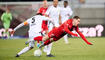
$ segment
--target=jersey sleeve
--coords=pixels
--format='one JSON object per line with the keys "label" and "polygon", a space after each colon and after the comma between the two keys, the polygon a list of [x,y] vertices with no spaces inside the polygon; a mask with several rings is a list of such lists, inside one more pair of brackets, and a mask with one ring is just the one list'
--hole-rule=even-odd
{"label": "jersey sleeve", "polygon": [[4,17],[5,13],[3,13],[1,17],[2,22],[4,19]]}
{"label": "jersey sleeve", "polygon": [[10,16],[10,20],[12,20],[12,15],[11,12],[9,18]]}
{"label": "jersey sleeve", "polygon": [[24,24],[25,25],[31,24],[30,23],[32,18],[30,18],[23,22]]}
{"label": "jersey sleeve", "polygon": [[25,20],[24,25],[28,25],[28,22],[26,21]]}
{"label": "jersey sleeve", "polygon": [[42,9],[40,7],[37,12],[38,13],[42,13]]}
{"label": "jersey sleeve", "polygon": [[61,7],[59,7],[59,12],[58,10],[60,16],[61,14]]}
{"label": "jersey sleeve", "polygon": [[25,25],[23,24],[25,23],[23,23],[19,24],[16,28],[15,26],[14,30],[15,31]]}
{"label": "jersey sleeve", "polygon": [[49,7],[48,7],[47,11],[44,13],[47,15],[49,15],[51,10],[51,6]]}
{"label": "jersey sleeve", "polygon": [[72,16],[73,14],[73,12],[71,8],[69,6],[69,15]]}
{"label": "jersey sleeve", "polygon": [[14,32],[15,31],[23,26],[24,26],[29,24],[30,20],[28,20],[20,24],[16,27],[14,28]]}
{"label": "jersey sleeve", "polygon": [[76,31],[80,36],[87,44],[91,45],[93,43],[88,42],[88,41],[83,34],[79,31],[79,27],[77,25],[76,30]]}

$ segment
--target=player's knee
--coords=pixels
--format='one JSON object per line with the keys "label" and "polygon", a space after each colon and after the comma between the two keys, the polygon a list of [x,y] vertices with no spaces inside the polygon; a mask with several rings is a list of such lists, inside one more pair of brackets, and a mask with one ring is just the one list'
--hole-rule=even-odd
{"label": "player's knee", "polygon": [[30,48],[30,50],[34,48],[32,45]]}
{"label": "player's knee", "polygon": [[43,40],[44,41],[45,41],[49,39],[48,35],[47,35],[41,39]]}
{"label": "player's knee", "polygon": [[42,41],[46,41],[47,40],[43,37]]}
{"label": "player's knee", "polygon": [[53,42],[54,41],[53,38],[50,38],[50,42]]}
{"label": "player's knee", "polygon": [[35,47],[30,47],[30,49],[33,49]]}

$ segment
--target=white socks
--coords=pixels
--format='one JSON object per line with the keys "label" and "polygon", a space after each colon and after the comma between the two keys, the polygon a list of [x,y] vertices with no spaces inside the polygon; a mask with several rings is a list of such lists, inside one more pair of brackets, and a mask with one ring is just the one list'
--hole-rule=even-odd
{"label": "white socks", "polygon": [[[50,44],[44,47],[43,51],[47,53],[48,56],[51,52],[52,44],[51,42]],[[25,47],[25,48],[21,50],[18,54],[19,55],[20,55],[30,50],[30,47]]]}
{"label": "white socks", "polygon": [[28,51],[29,49],[30,51],[30,47],[26,47],[17,54],[20,55]]}
{"label": "white socks", "polygon": [[50,44],[44,47],[43,51],[47,53],[48,56],[51,52],[52,44],[51,42]]}

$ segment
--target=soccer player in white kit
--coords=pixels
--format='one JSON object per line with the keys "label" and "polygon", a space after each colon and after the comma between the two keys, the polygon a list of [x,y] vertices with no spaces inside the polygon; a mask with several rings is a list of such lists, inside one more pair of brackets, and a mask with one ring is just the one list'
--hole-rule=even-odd
{"label": "soccer player in white kit", "polygon": [[[47,11],[45,12],[45,16],[47,16],[51,18],[52,18],[53,21],[56,27],[60,26],[58,25],[61,24],[61,20],[60,11],[60,7],[58,5],[58,0],[53,0],[53,5],[48,7]],[[51,47],[47,49],[44,49],[46,51],[47,50],[47,52],[51,53],[51,51],[52,43],[47,46]],[[48,25],[49,31],[53,29],[51,28],[55,27],[51,24],[50,25],[50,21]]]}
{"label": "soccer player in white kit", "polygon": [[[58,0],[53,0],[53,5],[48,7],[47,11],[46,11],[45,15],[51,18],[52,18],[53,21],[56,27],[60,26],[58,25],[61,24],[61,20],[60,11],[60,7],[58,5]],[[52,30],[53,26],[52,24],[49,24],[49,30]]]}
{"label": "soccer player in white kit", "polygon": [[[48,9],[47,0],[43,0],[43,6],[38,9],[37,13],[42,13],[43,17],[45,14],[45,13],[47,10]],[[41,31],[43,37],[44,36],[48,33],[48,22],[43,20],[42,25],[42,33]],[[47,45],[46,45],[43,50],[46,54],[47,52],[47,55],[45,56],[50,57],[54,57],[51,53],[50,51],[52,50],[50,50],[52,46],[49,45],[51,44]],[[45,32],[45,33],[44,34],[44,32]],[[37,44],[38,46],[38,43]]]}
{"label": "soccer player in white kit", "polygon": [[[64,5],[65,6],[61,7],[61,13],[60,11],[61,16],[61,20],[63,24],[67,19],[68,21],[69,17],[71,17],[73,15],[73,11],[72,10],[68,5],[68,1],[64,1]],[[67,45],[69,43],[67,37],[67,33],[64,37],[64,40]]]}
{"label": "soccer player in white kit", "polygon": [[[15,33],[13,32],[15,31],[21,27],[25,25],[29,25],[29,29],[28,34],[29,32],[29,38],[28,43],[29,41],[29,46],[26,47],[17,54],[16,57],[18,57],[22,54],[30,50],[34,47],[35,41],[34,42],[34,37],[41,36],[41,32],[40,34],[41,30],[41,27],[43,19],[44,20],[53,21],[51,19],[47,17],[43,16],[42,17],[40,13],[37,13],[37,15],[32,17],[33,18],[30,18],[24,22],[20,24],[15,28],[14,27],[14,31],[11,33]],[[52,23],[53,23],[54,22],[52,22]]]}

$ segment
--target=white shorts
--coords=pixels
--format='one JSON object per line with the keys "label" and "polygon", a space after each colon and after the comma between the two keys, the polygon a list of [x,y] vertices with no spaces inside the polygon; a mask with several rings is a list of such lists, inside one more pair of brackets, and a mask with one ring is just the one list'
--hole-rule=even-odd
{"label": "white shorts", "polygon": [[29,41],[28,39],[29,43],[29,47],[34,47],[35,43],[34,37],[41,36],[41,33],[37,33],[29,32]]}
{"label": "white shorts", "polygon": [[35,43],[34,39],[33,41],[30,41],[29,43],[29,47],[34,47]]}

